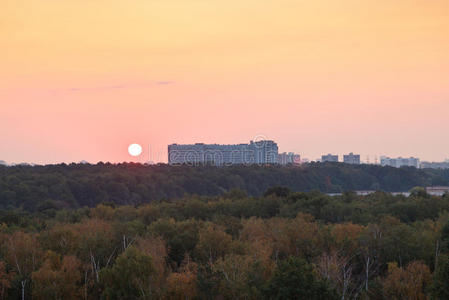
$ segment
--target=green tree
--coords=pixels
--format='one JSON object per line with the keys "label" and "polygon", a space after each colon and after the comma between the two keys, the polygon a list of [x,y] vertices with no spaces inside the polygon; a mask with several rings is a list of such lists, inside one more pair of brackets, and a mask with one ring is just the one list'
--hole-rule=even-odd
{"label": "green tree", "polygon": [[412,196],[419,197],[427,198],[429,195],[427,193],[425,188],[421,187],[417,186],[419,187],[415,187],[410,190],[410,193]]}
{"label": "green tree", "polygon": [[446,252],[449,252],[449,222],[447,222],[443,227],[441,232],[442,250]]}
{"label": "green tree", "polygon": [[289,188],[280,186],[275,186],[275,187],[268,188],[264,194],[264,196],[267,196],[274,195],[278,197],[286,197],[290,195],[291,194],[291,190]]}
{"label": "green tree", "polygon": [[232,237],[228,234],[220,227],[209,223],[206,227],[201,229],[199,233],[199,240],[196,246],[196,253],[199,259],[204,262],[208,261],[213,262],[229,253],[232,247]]}
{"label": "green tree", "polygon": [[287,259],[280,262],[273,277],[270,281],[268,286],[266,295],[268,299],[286,299],[323,300],[338,299],[337,295],[324,280],[317,278],[313,270],[312,266],[307,263],[302,259],[294,257],[290,257]]}
{"label": "green tree", "polygon": [[115,263],[112,267],[103,269],[100,273],[101,283],[104,289],[103,298],[108,299],[150,299],[154,294],[151,284],[153,277],[157,276],[151,256],[144,253],[136,248],[131,246],[123,253],[118,257]]}
{"label": "green tree", "polygon": [[441,255],[439,258],[438,268],[435,270],[433,282],[431,289],[431,293],[434,299],[442,300],[445,299],[449,299],[449,257],[446,255]]}

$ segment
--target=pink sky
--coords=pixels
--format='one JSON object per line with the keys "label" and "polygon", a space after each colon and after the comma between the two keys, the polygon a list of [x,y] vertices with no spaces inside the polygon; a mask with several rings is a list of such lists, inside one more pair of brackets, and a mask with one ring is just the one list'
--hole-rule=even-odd
{"label": "pink sky", "polygon": [[[422,159],[439,161],[449,157],[449,2],[445,0],[314,1],[196,0],[103,0],[81,1],[3,0],[0,10],[0,161],[50,163],[80,161],[147,161],[149,144],[155,161],[166,161],[166,146],[170,143],[243,143],[261,135],[276,141],[281,151],[293,151],[313,160],[326,153],[360,153],[364,161],[368,154],[372,162],[375,155],[416,156]],[[128,155],[127,146],[134,142],[144,145],[144,154],[136,160]]]}

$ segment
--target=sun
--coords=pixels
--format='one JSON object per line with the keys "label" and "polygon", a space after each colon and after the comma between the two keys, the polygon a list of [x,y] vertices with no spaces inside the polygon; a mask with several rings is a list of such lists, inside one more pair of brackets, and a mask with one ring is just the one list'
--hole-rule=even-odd
{"label": "sun", "polygon": [[138,144],[132,144],[128,146],[128,151],[131,156],[139,156],[142,152],[142,146]]}

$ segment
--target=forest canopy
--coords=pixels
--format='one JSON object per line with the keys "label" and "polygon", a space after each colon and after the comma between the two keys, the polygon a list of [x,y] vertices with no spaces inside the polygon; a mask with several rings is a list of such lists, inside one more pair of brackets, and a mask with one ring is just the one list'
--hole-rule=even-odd
{"label": "forest canopy", "polygon": [[[0,299],[296,299],[351,299],[372,300],[401,299],[420,300],[449,298],[449,195],[431,196],[421,186],[447,184],[448,171],[436,170],[398,169],[364,165],[356,166],[341,164],[310,164],[302,166],[236,166],[220,168],[208,166],[182,166],[126,164],[100,164],[94,165],[65,165],[0,167]],[[359,195],[351,190],[379,190],[368,195]],[[409,191],[410,195],[394,195],[384,191]],[[322,192],[343,192],[332,196]]]}
{"label": "forest canopy", "polygon": [[363,197],[350,191],[334,197],[317,192],[294,192],[285,187],[272,187],[261,196],[251,197],[237,190],[218,196],[190,196],[137,205],[118,205],[112,202],[105,202],[92,208],[61,209],[48,206],[34,212],[19,210],[0,210],[0,299],[61,299],[343,299],[408,299],[412,300],[449,299],[449,196],[431,196],[416,188],[408,197],[379,192]]}
{"label": "forest canopy", "polygon": [[251,196],[261,196],[266,189],[275,186],[284,186],[295,192],[305,192],[315,190],[325,193],[335,193],[354,190],[376,190],[400,192],[409,190],[416,186],[449,185],[449,170],[422,170],[410,167],[402,168],[383,167],[372,165],[351,165],[339,163],[313,163],[300,166],[232,166],[226,167],[194,166],[145,165],[130,163],[117,164],[99,163],[95,165],[85,164],[65,164],[41,166],[0,166],[0,209],[20,208],[30,211],[42,210],[47,207],[66,208],[94,207],[102,202],[110,202],[121,205],[135,205],[168,199],[179,198],[189,195],[217,196],[235,190],[240,190]]}

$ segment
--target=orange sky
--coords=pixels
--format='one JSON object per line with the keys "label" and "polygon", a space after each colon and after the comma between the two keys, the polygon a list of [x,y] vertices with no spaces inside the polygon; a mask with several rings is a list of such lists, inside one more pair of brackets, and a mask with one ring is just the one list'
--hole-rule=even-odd
{"label": "orange sky", "polygon": [[134,141],[144,145],[145,153],[138,161],[148,160],[148,144],[153,152],[152,160],[166,161],[166,145],[173,142],[242,143],[260,134],[277,141],[281,151],[295,151],[312,160],[327,152],[342,154],[352,151],[366,155],[413,156],[426,160],[442,160],[449,157],[449,0],[316,0],[312,1],[261,0],[0,0],[0,161],[47,163],[79,161],[130,161],[126,146]]}

